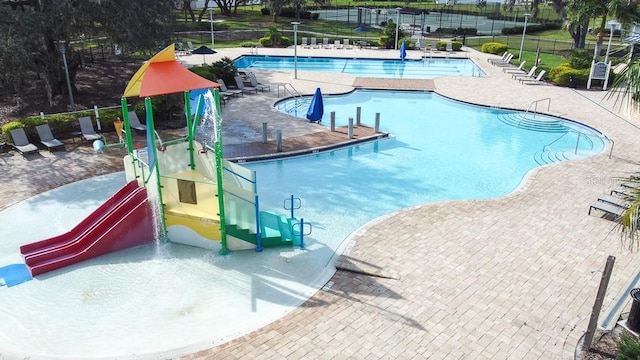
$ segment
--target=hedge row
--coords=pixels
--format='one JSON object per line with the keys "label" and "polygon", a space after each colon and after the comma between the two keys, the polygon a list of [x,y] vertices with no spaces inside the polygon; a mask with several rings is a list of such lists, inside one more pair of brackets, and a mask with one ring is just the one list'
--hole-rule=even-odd
{"label": "hedge row", "polygon": [[[555,22],[551,23],[539,24],[527,25],[527,34],[532,34],[548,30],[558,30],[562,28],[562,24]],[[524,30],[524,26],[516,26],[514,27],[506,27],[502,29],[502,34],[507,35],[518,34],[522,34]]]}

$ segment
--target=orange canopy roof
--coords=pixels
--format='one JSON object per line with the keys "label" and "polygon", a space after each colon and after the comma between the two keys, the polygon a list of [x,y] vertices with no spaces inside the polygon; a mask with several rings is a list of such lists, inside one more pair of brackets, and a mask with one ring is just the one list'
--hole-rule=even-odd
{"label": "orange canopy roof", "polygon": [[147,97],[183,92],[189,90],[208,88],[221,87],[217,83],[204,78],[190,71],[176,61],[175,52],[175,45],[171,44],[155,55],[144,64],[140,68],[133,76],[129,82],[124,92],[123,97],[130,97],[134,96]]}

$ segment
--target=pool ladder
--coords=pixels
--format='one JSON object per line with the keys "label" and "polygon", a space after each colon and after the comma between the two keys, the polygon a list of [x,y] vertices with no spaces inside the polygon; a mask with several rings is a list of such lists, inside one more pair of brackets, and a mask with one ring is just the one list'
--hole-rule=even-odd
{"label": "pool ladder", "polygon": [[288,113],[292,110],[298,107],[303,100],[302,95],[295,89],[291,83],[279,83],[277,89],[279,99],[281,96],[281,89],[282,91],[282,97],[289,95],[288,96],[294,99],[294,101],[288,102],[287,106],[284,111]]}

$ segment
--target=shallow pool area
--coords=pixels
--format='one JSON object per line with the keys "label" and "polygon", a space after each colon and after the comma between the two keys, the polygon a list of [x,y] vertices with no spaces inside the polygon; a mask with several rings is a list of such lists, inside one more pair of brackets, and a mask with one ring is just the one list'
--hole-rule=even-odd
{"label": "shallow pool area", "polygon": [[399,79],[431,79],[442,76],[485,76],[484,72],[470,59],[450,58],[424,58],[420,60],[410,59],[400,60],[360,58],[305,57],[300,56],[296,58],[289,56],[244,55],[233,61],[237,68],[247,70],[255,69],[266,70],[288,70],[311,71],[341,73],[349,74],[359,77],[392,78]]}

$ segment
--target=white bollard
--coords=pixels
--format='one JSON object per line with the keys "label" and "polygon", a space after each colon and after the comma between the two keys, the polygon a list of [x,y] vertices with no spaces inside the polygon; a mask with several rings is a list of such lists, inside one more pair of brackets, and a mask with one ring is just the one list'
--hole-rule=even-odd
{"label": "white bollard", "polygon": [[266,144],[267,142],[267,122],[263,122],[262,125],[262,143]]}
{"label": "white bollard", "polygon": [[330,124],[331,132],[335,132],[335,122],[336,120],[335,111],[332,111],[330,114]]}
{"label": "white bollard", "polygon": [[353,128],[354,122],[353,124],[353,119],[354,118],[350,117],[348,119],[348,137],[349,139],[353,139]]}
{"label": "white bollard", "polygon": [[96,120],[97,130],[100,131],[101,131],[101,124],[99,118],[99,113],[97,105],[94,105],[94,111]]}
{"label": "white bollard", "polygon": [[283,130],[279,129],[277,131],[277,152],[282,152],[282,131]]}
{"label": "white bollard", "polygon": [[40,112],[40,116],[42,120],[43,119],[44,121],[45,116],[44,112]]}
{"label": "white bollard", "polygon": [[375,133],[379,133],[380,117],[380,113],[376,113],[375,115],[374,132]]}
{"label": "white bollard", "polygon": [[360,126],[361,124],[361,107],[357,107],[356,114],[356,126]]}

